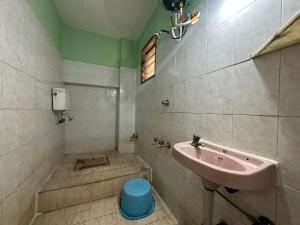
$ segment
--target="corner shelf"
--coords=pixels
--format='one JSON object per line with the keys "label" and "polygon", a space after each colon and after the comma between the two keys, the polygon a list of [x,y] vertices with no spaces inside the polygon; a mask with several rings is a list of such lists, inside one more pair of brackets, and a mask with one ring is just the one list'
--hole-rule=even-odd
{"label": "corner shelf", "polygon": [[274,51],[294,45],[300,43],[300,10],[292,16],[268,41],[253,54],[252,53],[251,58],[255,58],[262,55],[270,53]]}

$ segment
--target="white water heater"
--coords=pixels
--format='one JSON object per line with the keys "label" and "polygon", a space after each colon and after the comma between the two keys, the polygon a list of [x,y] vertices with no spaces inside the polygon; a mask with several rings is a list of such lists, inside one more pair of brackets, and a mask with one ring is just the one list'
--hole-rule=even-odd
{"label": "white water heater", "polygon": [[65,88],[53,88],[52,91],[52,100],[53,110],[56,111],[66,111],[70,109],[70,96],[68,92]]}

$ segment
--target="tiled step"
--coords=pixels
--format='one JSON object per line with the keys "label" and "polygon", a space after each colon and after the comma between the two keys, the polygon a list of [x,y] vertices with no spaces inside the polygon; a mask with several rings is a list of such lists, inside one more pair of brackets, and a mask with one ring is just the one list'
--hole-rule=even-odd
{"label": "tiled step", "polygon": [[76,171],[73,170],[77,158],[92,157],[96,155],[85,155],[67,156],[62,162],[54,173],[50,178],[38,195],[38,211],[43,213],[68,207],[117,195],[121,192],[124,184],[128,179],[140,177],[147,179],[151,181],[152,172],[150,167],[136,155],[120,155],[113,152],[109,154],[110,162],[110,166],[104,167],[98,167]]}

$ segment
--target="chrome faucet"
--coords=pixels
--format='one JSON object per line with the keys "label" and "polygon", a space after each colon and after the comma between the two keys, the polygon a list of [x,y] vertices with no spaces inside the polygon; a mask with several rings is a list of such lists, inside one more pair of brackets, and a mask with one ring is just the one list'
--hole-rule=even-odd
{"label": "chrome faucet", "polygon": [[163,140],[159,140],[158,145],[156,145],[160,148],[166,147],[166,148],[170,149],[171,146],[169,142],[168,142],[165,144]]}
{"label": "chrome faucet", "polygon": [[193,147],[197,148],[201,147],[204,147],[203,143],[200,142],[201,137],[199,136],[193,135],[193,140],[191,144]]}
{"label": "chrome faucet", "polygon": [[154,143],[152,143],[152,146],[156,146],[160,148],[161,148],[165,147],[170,149],[171,147],[170,143],[168,142],[165,144],[164,140],[159,140],[158,138],[154,138]]}
{"label": "chrome faucet", "polygon": [[159,140],[158,138],[153,138],[154,143],[153,141],[152,146],[158,146],[159,142],[158,144]]}

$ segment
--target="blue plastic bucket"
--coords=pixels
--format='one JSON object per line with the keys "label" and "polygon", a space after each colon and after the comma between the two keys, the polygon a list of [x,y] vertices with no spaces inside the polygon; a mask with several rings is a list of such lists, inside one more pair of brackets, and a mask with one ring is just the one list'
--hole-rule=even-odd
{"label": "blue plastic bucket", "polygon": [[152,196],[152,189],[150,183],[146,179],[138,178],[134,178],[136,179],[131,179],[126,182],[124,186],[120,201],[120,212],[125,219],[133,220],[140,219],[146,217],[151,214],[154,210],[155,204],[154,200]]}

